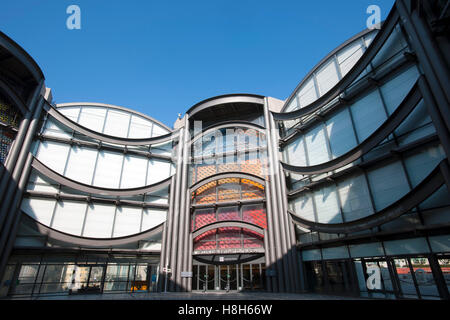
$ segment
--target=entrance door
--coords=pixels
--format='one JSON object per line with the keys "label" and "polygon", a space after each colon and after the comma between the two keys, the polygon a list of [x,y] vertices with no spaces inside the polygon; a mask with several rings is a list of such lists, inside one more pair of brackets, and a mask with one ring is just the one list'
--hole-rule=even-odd
{"label": "entrance door", "polygon": [[265,290],[265,266],[261,264],[240,264],[236,265],[193,265],[192,291],[227,291],[225,292],[241,290]]}
{"label": "entrance door", "polygon": [[97,293],[102,292],[104,277],[106,266],[104,265],[76,265],[73,272],[72,280],[72,284],[71,288],[72,292],[83,293]]}

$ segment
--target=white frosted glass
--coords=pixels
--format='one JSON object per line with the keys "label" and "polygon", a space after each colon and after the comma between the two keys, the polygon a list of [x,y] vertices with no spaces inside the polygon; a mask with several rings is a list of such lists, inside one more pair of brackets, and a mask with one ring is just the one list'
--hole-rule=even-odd
{"label": "white frosted glass", "polygon": [[121,172],[122,167],[123,155],[104,151],[100,151],[98,158],[96,170],[95,169],[94,183],[92,183],[96,186],[108,188],[119,188],[119,183]]}
{"label": "white frosted glass", "polygon": [[314,199],[316,207],[318,219],[318,223],[341,223],[342,221],[335,188],[334,186],[328,186],[314,192]]}
{"label": "white frosted glass", "polygon": [[46,123],[44,133],[44,135],[54,137],[58,137],[62,138],[69,139],[73,136],[68,132],[64,131],[59,125],[50,118],[46,120]]}
{"label": "white frosted glass", "polygon": [[126,155],[124,161],[123,172],[121,182],[121,188],[128,188],[141,187],[146,184],[146,176],[148,160],[147,158],[138,157],[136,156]]}
{"label": "white frosted glass", "polygon": [[83,126],[101,133],[103,129],[104,121],[106,114],[106,110],[105,108],[97,107],[82,107],[80,116],[79,121],[78,123]]}
{"label": "white frosted glass", "polygon": [[55,211],[53,222],[51,227],[56,230],[66,233],[74,235],[80,236],[82,228],[86,210],[86,203],[80,202],[59,201],[56,206]]}
{"label": "white frosted glass", "polygon": [[329,156],[326,143],[324,130],[324,126],[321,124],[314,128],[305,135],[309,165],[313,165],[323,163],[329,161]]}
{"label": "white frosted glass", "polygon": [[410,191],[404,171],[400,162],[397,161],[388,165],[372,170],[368,170],[368,178],[374,200],[376,211],[378,211],[384,208],[398,200]]}
{"label": "white frosted glass", "polygon": [[301,88],[298,93],[298,97],[300,105],[300,107],[304,107],[310,104],[316,100],[318,98],[317,95],[313,78],[311,78],[305,82]]}
{"label": "white frosted glass", "polygon": [[349,151],[357,145],[357,142],[354,133],[349,112],[347,108],[342,110],[326,122],[328,136],[330,140],[331,152],[333,158],[339,157]]}
{"label": "white frosted glass", "polygon": [[141,232],[151,229],[157,226],[166,221],[166,219],[167,211],[163,210],[161,210],[148,208],[144,210],[143,215]]}
{"label": "white frosted glass", "polygon": [[81,147],[73,146],[70,155],[65,174],[65,176],[73,180],[86,184],[91,184],[97,156],[98,152],[97,150],[86,148]]}
{"label": "white frosted glass", "polygon": [[147,178],[147,184],[150,185],[168,178],[170,176],[171,164],[171,163],[159,160],[151,159],[150,159]]}
{"label": "white frosted glass", "polygon": [[300,136],[295,140],[289,143],[287,147],[285,148],[285,152],[283,153],[285,158],[284,161],[289,164],[299,166],[305,166],[307,165],[306,161],[304,145],[304,140],[302,136]]}
{"label": "white frosted glass", "polygon": [[140,229],[141,218],[142,208],[126,207],[124,206],[117,209],[115,221],[114,226],[114,237],[119,237],[131,235],[139,233]]}
{"label": "white frosted glass", "polygon": [[127,137],[130,119],[130,115],[131,114],[115,110],[109,109],[106,120],[104,131],[105,134],[118,137]]}
{"label": "white frosted glass", "polygon": [[345,219],[348,223],[348,221],[356,220],[367,216],[373,213],[373,208],[370,200],[370,196],[367,184],[364,176],[360,175],[345,180],[338,183],[338,190]]}
{"label": "white frosted glass", "polygon": [[111,238],[114,216],[115,210],[115,206],[110,205],[94,204],[89,205],[86,217],[86,221],[83,234],[84,237],[99,238]]}
{"label": "white frosted glass", "polygon": [[59,190],[54,185],[50,184],[50,182],[45,180],[37,174],[37,172],[33,170],[28,181],[28,183],[27,190],[45,192],[55,193]]}
{"label": "white frosted glass", "polygon": [[316,77],[319,88],[320,95],[324,94],[337,84],[339,80],[334,59],[332,58],[331,60],[316,73]]}
{"label": "white frosted glass", "polygon": [[425,238],[412,238],[414,239],[409,239],[389,241],[384,241],[384,245],[387,255],[408,254],[425,253],[429,253],[429,248],[427,242]]}
{"label": "white frosted glass", "polygon": [[58,173],[63,174],[66,162],[70,147],[69,145],[47,141],[43,141],[40,145],[37,155],[37,159],[50,168]]}
{"label": "white frosted glass", "polygon": [[27,214],[34,219],[47,226],[49,226],[51,222],[52,217],[55,204],[55,200],[42,199],[28,198],[24,198],[21,205],[21,209]]}
{"label": "white frosted glass", "polygon": [[315,218],[314,211],[312,196],[310,193],[306,193],[301,196],[293,200],[294,208],[294,213],[298,216],[307,220],[317,222]]}
{"label": "white frosted glass", "polygon": [[80,107],[76,106],[77,107],[68,107],[58,108],[57,110],[62,114],[68,118],[75,122],[77,122],[78,117],[80,112]]}
{"label": "white frosted glass", "polygon": [[413,86],[417,79],[419,75],[416,65],[412,67],[403,72],[392,79],[383,85],[382,85],[380,89],[383,96],[384,101],[388,111],[388,114],[392,114],[398,107],[407,95]]}
{"label": "white frosted glass", "polygon": [[147,138],[151,137],[152,131],[152,123],[140,117],[133,115],[131,117],[130,129],[129,130],[128,138]]}
{"label": "white frosted glass", "polygon": [[[297,98],[296,99],[295,95],[289,104],[286,108],[286,112],[288,112],[298,109],[298,105]],[[288,127],[290,127],[290,125],[286,124],[287,120],[285,123],[285,125]]]}
{"label": "white frosted glass", "polygon": [[363,141],[373,133],[387,118],[382,103],[379,93],[376,90],[355,102],[350,108],[352,113],[356,132],[358,136],[359,142]]}
{"label": "white frosted glass", "polygon": [[358,40],[354,42],[347,46],[337,54],[337,59],[340,66],[342,76],[346,75],[361,57],[363,53],[361,40],[360,42],[359,38]]}
{"label": "white frosted glass", "polygon": [[170,132],[166,129],[156,124],[154,124],[153,127],[153,132],[152,137],[164,135]]}

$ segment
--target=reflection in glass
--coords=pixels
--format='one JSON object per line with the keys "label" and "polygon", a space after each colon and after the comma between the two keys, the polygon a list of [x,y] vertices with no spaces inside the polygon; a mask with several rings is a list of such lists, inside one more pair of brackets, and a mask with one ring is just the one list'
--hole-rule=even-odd
{"label": "reflection in glass", "polygon": [[448,258],[444,258],[446,259],[438,259],[439,265],[440,267],[444,278],[449,292],[450,292],[450,259]]}
{"label": "reflection in glass", "polygon": [[418,297],[414,283],[413,276],[412,276],[408,261],[407,259],[394,259],[394,261],[399,281],[402,292],[404,297],[414,298],[418,298]]}
{"label": "reflection in glass", "polygon": [[415,276],[420,293],[423,299],[427,297],[427,296],[432,297],[439,297],[439,294],[429,262],[428,258],[411,258],[411,264],[414,271]]}

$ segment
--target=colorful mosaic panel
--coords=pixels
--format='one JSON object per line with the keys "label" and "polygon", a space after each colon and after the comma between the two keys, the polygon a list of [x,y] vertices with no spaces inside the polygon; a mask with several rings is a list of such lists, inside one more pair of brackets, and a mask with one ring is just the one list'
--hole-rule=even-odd
{"label": "colorful mosaic panel", "polygon": [[191,175],[190,179],[192,184],[218,173],[235,172],[240,172],[249,173],[261,177],[266,177],[266,160],[255,159],[253,160],[246,160],[239,162],[231,162],[227,161],[224,163],[203,165],[193,164],[191,168]]}
{"label": "colorful mosaic panel", "polygon": [[15,134],[1,127],[0,128],[0,161],[1,163],[5,163],[8,154],[10,150],[12,144],[15,138]]}
{"label": "colorful mosaic panel", "polygon": [[261,206],[244,206],[242,210],[242,214],[243,214],[242,220],[259,226],[265,229],[267,228],[267,222],[266,213],[265,209]]}
{"label": "colorful mosaic panel", "polygon": [[21,117],[19,112],[16,111],[16,110],[3,100],[0,99],[0,121],[4,124],[10,125],[16,127],[18,127],[19,123]]}
{"label": "colorful mosaic panel", "polygon": [[216,218],[215,214],[214,209],[204,209],[202,210],[197,210],[195,216],[195,222],[193,228],[194,231],[202,227],[217,221],[216,220]]}
{"label": "colorful mosaic panel", "polygon": [[194,239],[194,250],[202,251],[203,250],[228,249],[253,248],[260,248],[264,247],[263,237],[259,234],[250,230],[234,227],[225,227],[206,232]]}
{"label": "colorful mosaic panel", "polygon": [[240,213],[237,207],[221,207],[223,208],[218,208],[218,210],[217,217],[218,221],[231,221],[229,220],[239,221],[241,220]]}

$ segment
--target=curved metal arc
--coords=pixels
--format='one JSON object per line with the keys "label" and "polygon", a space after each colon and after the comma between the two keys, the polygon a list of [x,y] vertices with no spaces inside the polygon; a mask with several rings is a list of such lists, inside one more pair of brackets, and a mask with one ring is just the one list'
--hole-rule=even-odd
{"label": "curved metal arc", "polygon": [[18,44],[4,33],[0,31],[0,45],[4,47],[17,59],[26,67],[28,67],[28,71],[34,76],[35,80],[39,83],[40,80],[45,79],[44,75],[41,69],[34,59]]}
{"label": "curved metal arc", "polygon": [[291,211],[288,211],[295,223],[304,228],[315,231],[328,233],[347,234],[372,228],[391,221],[406,213],[410,210],[418,205],[425,200],[441,187],[445,182],[442,172],[442,166],[448,165],[445,158],[423,181],[412,190],[400,199],[382,210],[367,217],[345,223],[331,224],[318,223],[301,218]]}
{"label": "curved metal arc", "polygon": [[414,109],[420,101],[422,97],[417,81],[416,83],[402,102],[386,121],[365,140],[357,146],[339,157],[327,162],[321,164],[310,166],[296,166],[281,162],[283,169],[289,172],[306,175],[318,174],[334,170],[344,166],[356,160],[374,148],[394,131],[408,116]]}
{"label": "curved metal arc", "polygon": [[264,105],[264,97],[259,95],[249,94],[228,94],[230,95],[225,95],[209,98],[198,103],[191,107],[186,113],[191,117],[197,113],[214,106],[217,105],[233,103],[251,103]]}
{"label": "curved metal arc", "polygon": [[179,135],[179,131],[169,133],[161,136],[149,138],[137,139],[132,139],[116,137],[100,133],[86,127],[80,125],[62,114],[53,107],[46,102],[44,108],[50,116],[51,116],[59,122],[73,130],[78,132],[88,137],[104,142],[121,145],[130,146],[146,146],[151,145],[158,144],[171,141],[176,139]]}
{"label": "curved metal arc", "polygon": [[[396,9],[393,8],[382,28],[375,37],[371,44],[362,56],[348,73],[331,89],[322,96],[307,106],[287,113],[272,113],[275,120],[293,120],[304,116],[321,108],[335,98],[344,90],[357,79],[357,78],[364,70],[383,46],[393,30],[399,19],[399,15]],[[285,105],[289,102],[288,100]]]}
{"label": "curved metal arc", "polygon": [[22,116],[25,116],[28,111],[28,109],[26,105],[16,92],[6,83],[0,79],[0,89],[2,89],[6,94],[18,108],[22,114]]}
{"label": "curved metal arc", "polygon": [[171,181],[171,176],[164,180],[151,185],[136,188],[124,189],[113,189],[97,187],[92,186],[75,181],[64,176],[54,171],[45,165],[36,158],[33,158],[32,167],[45,176],[56,182],[60,184],[76,190],[90,194],[104,195],[109,196],[130,196],[146,194],[155,192],[166,187],[170,185]]}
{"label": "curved metal arc", "polygon": [[239,172],[228,172],[224,173],[218,173],[210,176],[199,181],[192,185],[189,189],[190,193],[205,185],[211,182],[216,181],[221,179],[232,178],[248,179],[261,184],[265,186],[265,180],[262,178],[258,176],[249,173]]}
{"label": "curved metal arc", "polygon": [[198,229],[194,232],[193,231],[192,236],[194,239],[199,236],[206,232],[219,228],[226,227],[237,227],[247,229],[255,232],[261,235],[262,236],[264,236],[264,228],[261,227],[251,223],[244,221],[230,220],[226,220],[228,221],[222,221],[214,222],[210,224],[204,226]]}
{"label": "curved metal arc", "polygon": [[[310,78],[317,71],[336,54],[337,54],[342,50],[351,44],[359,40],[363,37],[375,31],[370,29],[365,29],[344,42],[332,51],[327,55],[318,63],[312,68],[306,76],[304,76],[300,83],[299,83],[290,96],[286,99],[284,104],[280,112],[281,113],[286,113],[285,110],[289,105],[295,97],[297,93],[300,89]],[[384,25],[384,22],[381,23]]]}
{"label": "curved metal arc", "polygon": [[102,107],[126,112],[136,116],[139,116],[145,119],[155,123],[162,127],[168,131],[173,133],[173,130],[163,123],[147,115],[137,111],[121,106],[114,105],[94,102],[72,102],[70,103],[64,103],[58,104],[57,103],[56,108],[74,107],[90,107],[88,106],[97,107]]}
{"label": "curved metal arc", "polygon": [[78,246],[99,247],[112,247],[124,245],[144,240],[161,232],[162,232],[165,222],[162,223],[150,229],[140,233],[128,236],[107,239],[101,238],[90,238],[72,235],[49,227],[34,219],[26,213],[22,211],[22,217],[26,217],[30,223],[34,223],[40,233],[47,236],[51,239]]}
{"label": "curved metal arc", "polygon": [[241,127],[250,128],[255,130],[261,133],[265,134],[265,128],[257,124],[252,123],[247,121],[225,121],[227,122],[223,122],[216,124],[212,125],[206,128],[200,132],[191,139],[189,144],[191,145],[197,141],[197,140],[210,133],[218,130],[226,128]]}

